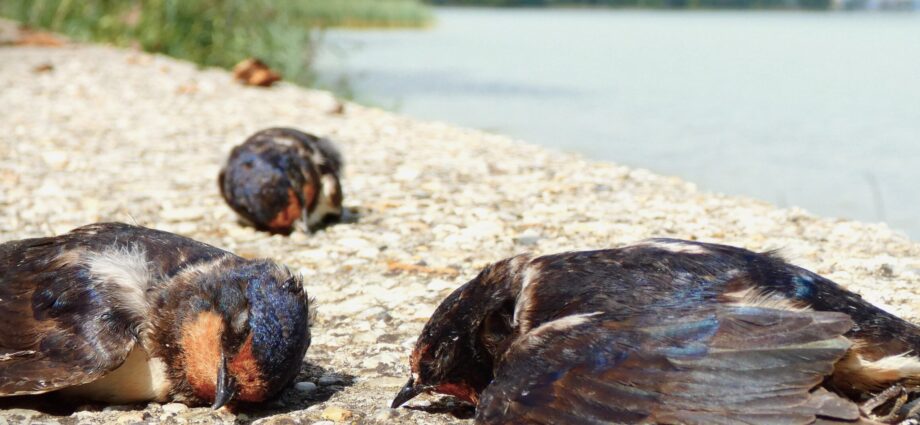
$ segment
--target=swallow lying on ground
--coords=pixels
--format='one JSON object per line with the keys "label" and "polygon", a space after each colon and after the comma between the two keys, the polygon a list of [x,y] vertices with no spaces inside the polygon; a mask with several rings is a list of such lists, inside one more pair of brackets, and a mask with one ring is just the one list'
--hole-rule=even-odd
{"label": "swallow lying on ground", "polygon": [[[410,358],[411,378],[392,403],[394,409],[422,392],[449,394],[476,405],[477,424],[720,423],[891,423],[915,416],[920,408],[920,358],[920,328],[883,311],[831,281],[786,262],[773,253],[761,254],[729,246],[664,239],[657,239],[618,249],[565,253],[540,257],[516,256],[491,265],[444,300],[423,329]],[[881,389],[882,395],[865,401]]]}
{"label": "swallow lying on ground", "polygon": [[293,231],[295,222],[299,219],[307,231],[325,221],[339,219],[342,213],[342,192],[340,181],[343,164],[341,156],[331,141],[288,128],[271,128],[257,132],[232,150],[228,161],[219,174],[219,184],[222,195],[231,208],[244,220],[259,229],[274,233],[289,234]]}
{"label": "swallow lying on ground", "polygon": [[65,235],[0,243],[0,396],[39,394],[55,391],[69,398],[120,404],[150,401],[177,401],[192,405],[211,404],[214,409],[232,401],[259,402],[274,396],[295,378],[310,342],[308,302],[300,278],[269,260],[247,260],[200,242],[166,232],[118,223],[103,223],[80,227]]}

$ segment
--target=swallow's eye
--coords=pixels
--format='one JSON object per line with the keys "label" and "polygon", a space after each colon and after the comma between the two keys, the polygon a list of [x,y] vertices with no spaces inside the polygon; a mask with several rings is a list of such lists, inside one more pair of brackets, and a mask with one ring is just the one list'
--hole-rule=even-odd
{"label": "swallow's eye", "polygon": [[286,290],[295,293],[299,291],[303,291],[303,288],[299,281],[297,277],[291,276],[283,282],[281,287]]}

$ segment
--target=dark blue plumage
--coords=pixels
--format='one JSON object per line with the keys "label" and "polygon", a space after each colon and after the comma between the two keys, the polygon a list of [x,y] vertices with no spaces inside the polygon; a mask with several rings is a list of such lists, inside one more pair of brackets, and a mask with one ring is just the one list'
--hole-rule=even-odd
{"label": "dark blue plumage", "polygon": [[325,221],[339,219],[342,213],[342,191],[340,181],[343,163],[340,153],[329,140],[289,128],[269,128],[253,134],[242,144],[234,148],[218,177],[218,184],[222,195],[230,207],[244,220],[259,229],[275,233],[288,234],[293,230],[295,222],[300,221],[308,231]]}
{"label": "dark blue plumage", "polygon": [[310,341],[308,305],[299,297],[291,297],[292,293],[296,294],[303,291],[300,282],[293,278],[279,285],[273,282],[266,282],[263,276],[251,279],[246,289],[249,299],[260,299],[265,301],[251,307],[249,323],[253,330],[253,352],[258,363],[264,365],[263,372],[269,386],[280,387],[294,379],[300,369],[300,364],[310,343],[303,345],[293,344],[289,341]]}

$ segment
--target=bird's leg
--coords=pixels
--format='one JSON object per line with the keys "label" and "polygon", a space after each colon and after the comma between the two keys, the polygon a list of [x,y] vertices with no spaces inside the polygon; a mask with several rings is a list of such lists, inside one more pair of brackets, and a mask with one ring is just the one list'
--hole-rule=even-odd
{"label": "bird's leg", "polygon": [[[902,420],[901,425],[916,425],[920,424],[920,397],[917,397],[904,405],[898,410],[899,416]],[[910,396],[920,395],[920,387],[916,386],[907,390]]]}
{"label": "bird's leg", "polygon": [[899,410],[904,414],[900,416],[905,420],[901,424],[915,424],[920,423],[920,397],[910,402],[905,405]]}
{"label": "bird's leg", "polygon": [[907,401],[910,394],[902,388],[900,388],[901,394],[897,396],[894,402],[894,406],[890,409],[888,414],[875,418],[883,423],[899,423],[904,418],[901,414],[901,409]]}
{"label": "bird's leg", "polygon": [[899,384],[895,384],[868,400],[862,403],[859,408],[862,413],[867,416],[871,415],[872,411],[905,392],[904,388]]}
{"label": "bird's leg", "polygon": [[312,234],[312,230],[309,225],[309,218],[307,209],[303,208],[301,212],[301,219],[295,222],[296,229],[308,235]]}
{"label": "bird's leg", "polygon": [[[882,423],[890,424],[909,425],[916,425],[920,424],[920,397],[911,400],[911,397],[920,394],[920,387],[910,387],[906,388],[900,384],[895,384],[860,405],[860,409],[863,414],[876,420]],[[889,403],[890,401],[892,405],[891,409],[886,409],[888,413],[884,415],[873,415],[872,411]]]}

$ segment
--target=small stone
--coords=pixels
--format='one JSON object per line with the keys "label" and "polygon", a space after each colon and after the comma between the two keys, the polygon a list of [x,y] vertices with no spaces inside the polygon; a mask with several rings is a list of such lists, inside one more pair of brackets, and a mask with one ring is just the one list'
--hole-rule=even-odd
{"label": "small stone", "polygon": [[134,410],[135,406],[131,405],[110,405],[105,407],[101,410],[104,412],[110,412],[129,411]]}
{"label": "small stone", "polygon": [[378,248],[370,246],[372,247],[366,247],[361,249],[357,251],[355,255],[362,258],[368,259],[372,259],[377,258],[380,252]]}
{"label": "small stone", "polygon": [[350,237],[348,238],[342,238],[337,241],[338,245],[350,251],[356,251],[370,246],[370,243],[366,240],[362,238],[354,237]]}
{"label": "small stone", "polygon": [[124,413],[119,415],[116,422],[120,424],[131,424],[146,423],[146,415],[142,412],[130,412],[128,413]]}
{"label": "small stone", "polygon": [[326,419],[338,422],[343,421],[350,419],[354,414],[350,411],[336,406],[332,406],[327,408],[322,412],[321,416]]}
{"label": "small stone", "polygon": [[327,386],[335,384],[340,382],[340,380],[337,376],[327,374],[320,377],[317,381],[319,385]]}
{"label": "small stone", "polygon": [[179,403],[167,403],[162,406],[162,410],[166,413],[171,414],[176,414],[184,412],[190,409],[186,405]]}
{"label": "small stone", "polygon": [[357,314],[357,318],[362,319],[367,319],[385,313],[386,309],[380,306],[374,306],[369,308]]}
{"label": "small stone", "polygon": [[332,421],[330,421],[326,420],[328,421],[323,421],[313,422],[312,425],[332,425],[336,424]]}
{"label": "small stone", "polygon": [[272,417],[264,418],[256,421],[251,425],[295,425],[300,422],[288,416],[276,416]]}
{"label": "small stone", "polygon": [[398,168],[396,172],[393,176],[394,179],[398,181],[414,181],[420,176],[421,172],[420,170],[405,166],[401,166],[403,167]]}
{"label": "small stone", "polygon": [[532,246],[537,244],[542,238],[541,236],[536,234],[530,233],[524,233],[515,238],[515,243],[525,246]]}
{"label": "small stone", "polygon": [[439,291],[447,289],[452,289],[457,287],[457,283],[447,281],[443,279],[432,279],[427,286],[428,289],[434,291]]}
{"label": "small stone", "polygon": [[382,352],[374,356],[365,359],[361,362],[361,366],[365,369],[375,369],[381,367],[389,367],[398,363],[403,358],[399,355],[391,352]]}
{"label": "small stone", "polygon": [[[32,417],[40,415],[40,412],[34,410],[26,409],[13,408],[13,409],[4,410],[2,414],[8,418],[15,420],[11,423],[20,423],[19,420],[21,420],[21,423],[28,423]],[[72,416],[76,417],[78,413],[90,413],[88,412],[77,412]]]}
{"label": "small stone", "polygon": [[377,411],[374,415],[372,419],[375,421],[382,423],[390,423],[390,421],[398,417],[399,417],[399,411],[396,409],[388,408],[384,408]]}
{"label": "small stone", "polygon": [[47,165],[54,169],[59,170],[63,170],[66,166],[68,164],[69,160],[67,153],[60,151],[47,151],[42,153],[42,158]]}
{"label": "small stone", "polygon": [[302,393],[306,394],[310,394],[316,391],[317,385],[312,382],[305,381],[303,382],[299,382],[294,386],[296,390],[300,391]]}
{"label": "small stone", "polygon": [[188,423],[188,419],[178,416],[174,416],[167,414],[162,414],[159,419],[163,422],[173,423],[176,424],[184,424]]}

